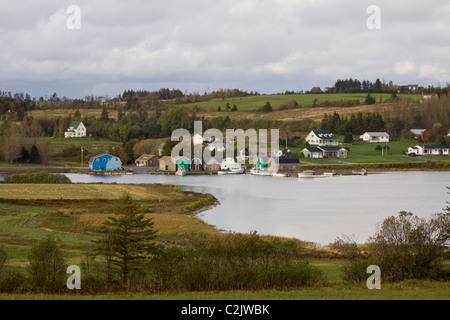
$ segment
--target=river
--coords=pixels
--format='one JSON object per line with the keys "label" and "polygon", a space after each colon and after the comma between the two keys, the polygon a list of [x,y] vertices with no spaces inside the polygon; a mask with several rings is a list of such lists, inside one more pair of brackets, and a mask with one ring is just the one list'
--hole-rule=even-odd
{"label": "river", "polygon": [[261,234],[296,238],[314,242],[320,245],[326,245],[343,235],[352,236],[357,242],[362,243],[375,233],[377,225],[389,216],[397,215],[401,211],[409,211],[419,216],[428,218],[431,214],[442,212],[450,198],[446,187],[450,185],[450,172],[386,172],[371,174],[364,176],[341,176],[313,179],[281,178],[247,175],[234,175],[224,176],[210,175],[177,177],[173,175],[150,175],[144,174],[113,176],[101,176],[82,174],[66,174],[72,182],[81,183],[156,183],[180,185],[181,189],[212,194],[220,201],[220,205],[198,214],[199,218],[221,230],[246,233],[256,231]]}

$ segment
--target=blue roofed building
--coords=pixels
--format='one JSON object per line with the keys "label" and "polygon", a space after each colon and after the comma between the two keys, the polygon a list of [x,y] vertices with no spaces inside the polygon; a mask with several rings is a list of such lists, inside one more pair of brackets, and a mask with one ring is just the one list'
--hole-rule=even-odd
{"label": "blue roofed building", "polygon": [[90,158],[89,163],[89,169],[95,171],[109,171],[122,170],[122,163],[120,159],[118,157],[107,154],[100,154]]}

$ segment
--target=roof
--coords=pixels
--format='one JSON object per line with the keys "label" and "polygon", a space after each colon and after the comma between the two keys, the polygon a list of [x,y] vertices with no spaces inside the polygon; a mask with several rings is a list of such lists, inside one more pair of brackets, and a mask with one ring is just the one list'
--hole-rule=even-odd
{"label": "roof", "polygon": [[337,139],[334,135],[334,134],[329,131],[323,130],[317,131],[319,130],[313,130],[314,134],[320,138],[323,139],[328,139],[337,140]]}
{"label": "roof", "polygon": [[107,156],[108,156],[112,158],[117,158],[119,157],[114,156],[104,153],[100,154],[99,154],[91,157],[89,161],[89,163],[93,163],[95,159],[100,157]]}
{"label": "roof", "polygon": [[183,161],[186,160],[189,162],[190,162],[189,158],[188,158],[184,156],[177,156],[172,159],[176,162],[177,162],[181,160]]}
{"label": "roof", "polygon": [[422,145],[418,147],[420,147],[426,149],[448,149],[448,147],[444,145]]}
{"label": "roof", "polygon": [[409,131],[416,135],[422,135],[425,131],[429,131],[426,129],[412,129]]}
{"label": "roof", "polygon": [[83,122],[77,121],[73,121],[69,126],[69,128],[74,127],[74,128],[78,128],[78,126]]}
{"label": "roof", "polygon": [[367,134],[371,136],[378,136],[383,137],[381,136],[387,137],[391,136],[388,133],[384,132],[367,132],[363,134]]}
{"label": "roof", "polygon": [[295,157],[294,157],[283,156],[279,157],[279,163],[299,163],[299,159]]}
{"label": "roof", "polygon": [[323,151],[321,149],[317,148],[306,148],[303,150],[307,150],[311,153],[322,153]]}
{"label": "roof", "polygon": [[150,160],[154,158],[156,156],[152,154],[145,154],[141,155],[138,159],[137,157],[136,161]]}
{"label": "roof", "polygon": [[338,147],[320,147],[317,149],[319,149],[329,152],[337,152],[341,150],[342,149],[344,148]]}
{"label": "roof", "polygon": [[207,165],[220,165],[220,164],[215,158],[210,158],[207,162],[203,162]]}

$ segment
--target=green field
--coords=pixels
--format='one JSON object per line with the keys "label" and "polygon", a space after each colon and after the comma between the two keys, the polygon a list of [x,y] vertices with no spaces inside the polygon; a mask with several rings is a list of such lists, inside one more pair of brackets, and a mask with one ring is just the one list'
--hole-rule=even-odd
{"label": "green field", "polygon": [[284,291],[272,290],[250,291],[206,292],[189,292],[160,294],[138,293],[109,294],[91,295],[74,294],[70,295],[44,295],[40,294],[32,295],[4,294],[0,294],[0,300],[231,300],[253,300],[257,301],[270,300],[450,300],[450,284],[446,282],[416,281],[408,281],[395,284],[381,284],[381,290],[369,290],[363,285],[333,285],[323,288],[307,288],[299,290]]}
{"label": "green field", "polygon": [[[221,234],[218,230],[194,217],[194,212],[214,202],[214,197],[188,192],[180,192],[176,186],[152,185],[90,184],[45,185],[0,184],[0,242],[6,250],[8,257],[6,268],[24,268],[27,264],[27,256],[33,244],[50,234],[55,234],[64,242],[64,250],[68,263],[79,265],[84,254],[92,248],[92,240],[96,239],[95,228],[105,221],[115,204],[114,200],[126,191],[146,209],[146,216],[154,219],[159,241],[178,244],[197,237],[214,237]],[[327,282],[317,287],[284,291],[274,290],[247,291],[195,292],[174,292],[158,294],[142,293],[121,293],[92,295],[80,293],[57,295],[33,294],[0,294],[0,299],[46,299],[57,300],[61,299],[118,300],[130,299],[135,300],[145,299],[154,300],[200,300],[204,299],[265,300],[376,299],[441,299],[448,300],[450,296],[450,286],[448,282],[410,281],[395,283],[382,283],[382,290],[368,290],[364,284],[352,284],[344,283],[341,278],[342,268],[346,260],[331,258],[329,249],[312,247],[310,264],[323,272]]]}
{"label": "green field", "polygon": [[[356,94],[312,94],[276,95],[266,95],[242,97],[236,97],[225,99],[214,99],[202,102],[198,102],[181,105],[179,106],[190,107],[200,107],[206,110],[216,111],[219,106],[223,112],[228,102],[232,108],[235,103],[239,111],[254,111],[263,106],[268,100],[274,110],[291,100],[295,100],[299,105],[304,106],[313,105],[314,103],[319,104],[327,101],[332,102],[343,100],[359,100],[361,104],[363,104],[367,95],[366,93],[360,93]],[[388,100],[391,96],[391,94],[373,94],[378,103],[382,98],[382,101]],[[408,95],[399,95],[399,97],[406,97],[415,100],[419,99],[421,95]]]}

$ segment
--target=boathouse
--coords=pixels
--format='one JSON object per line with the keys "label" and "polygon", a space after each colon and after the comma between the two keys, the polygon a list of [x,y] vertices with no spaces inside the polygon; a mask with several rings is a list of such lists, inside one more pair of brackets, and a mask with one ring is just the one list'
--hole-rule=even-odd
{"label": "boathouse", "polygon": [[89,169],[95,171],[109,171],[122,170],[122,163],[119,157],[114,156],[107,154],[100,154],[90,158],[89,163]]}

